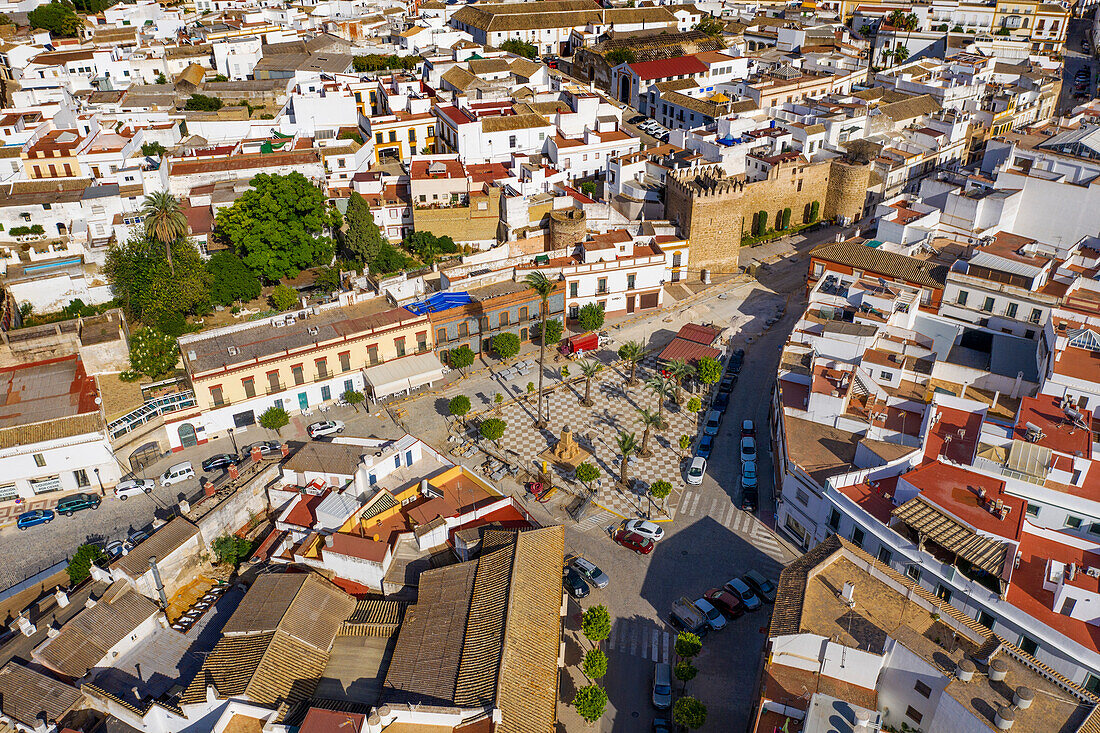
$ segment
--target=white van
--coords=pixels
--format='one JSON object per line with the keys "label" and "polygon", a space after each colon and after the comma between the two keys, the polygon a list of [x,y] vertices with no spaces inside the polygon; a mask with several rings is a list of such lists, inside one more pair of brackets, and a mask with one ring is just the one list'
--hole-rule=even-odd
{"label": "white van", "polygon": [[166,470],[160,479],[160,483],[163,487],[167,487],[179,482],[196,477],[191,462],[183,462],[174,465]]}

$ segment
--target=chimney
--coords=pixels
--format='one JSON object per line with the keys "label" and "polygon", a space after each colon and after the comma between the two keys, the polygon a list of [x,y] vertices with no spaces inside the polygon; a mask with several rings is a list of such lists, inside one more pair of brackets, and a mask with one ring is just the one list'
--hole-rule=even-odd
{"label": "chimney", "polygon": [[997,728],[1002,731],[1007,731],[1013,726],[1015,718],[1015,712],[1011,707],[1005,706],[998,709],[994,721]]}
{"label": "chimney", "polygon": [[961,682],[967,683],[971,681],[976,671],[976,667],[972,661],[968,658],[964,658],[958,662],[955,672],[956,672],[956,678]]}
{"label": "chimney", "polygon": [[855,586],[851,581],[845,583],[841,592],[841,598],[846,605],[851,608],[855,606],[854,596]]}
{"label": "chimney", "polygon": [[1020,709],[1028,709],[1031,705],[1034,699],[1035,694],[1033,690],[1025,686],[1020,686],[1016,688],[1013,697],[1013,705]]}
{"label": "chimney", "polygon": [[329,548],[333,546],[334,539],[332,534],[330,534],[325,536],[325,546]]}
{"label": "chimney", "polygon": [[988,675],[990,680],[995,682],[1005,680],[1008,670],[1008,665],[1004,660],[999,658],[991,661],[989,665]]}

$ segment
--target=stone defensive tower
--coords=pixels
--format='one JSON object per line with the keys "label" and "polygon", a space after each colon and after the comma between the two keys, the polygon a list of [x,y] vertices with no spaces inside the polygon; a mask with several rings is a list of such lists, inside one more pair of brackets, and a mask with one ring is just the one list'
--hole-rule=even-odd
{"label": "stone defensive tower", "polygon": [[585,239],[586,231],[586,213],[580,209],[551,210],[549,225],[549,236],[552,249],[556,250],[564,248],[570,250]]}

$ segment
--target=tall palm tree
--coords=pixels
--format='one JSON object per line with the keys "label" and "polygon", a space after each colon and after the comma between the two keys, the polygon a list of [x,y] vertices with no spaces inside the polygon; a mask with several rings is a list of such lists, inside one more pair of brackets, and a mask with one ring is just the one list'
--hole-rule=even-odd
{"label": "tall palm tree", "polygon": [[637,341],[629,341],[619,348],[618,352],[618,356],[629,364],[630,368],[630,373],[628,385],[632,386],[637,383],[636,372],[638,364],[644,359],[645,353],[644,345]]}
{"label": "tall palm tree", "polygon": [[620,466],[620,481],[624,486],[628,486],[628,464],[630,456],[637,451],[638,446],[634,433],[619,432],[616,440],[617,445],[622,455]]}
{"label": "tall palm tree", "polygon": [[164,245],[167,261],[172,266],[171,246],[188,234],[188,223],[175,196],[167,192],[156,192],[146,196],[143,203],[142,214],[144,218],[146,236]]}
{"label": "tall palm tree", "polygon": [[654,392],[657,398],[657,402],[659,425],[663,430],[664,424],[663,416],[664,406],[664,401],[671,396],[672,390],[668,379],[659,375],[648,379],[645,383],[645,388],[650,391]]}
{"label": "tall palm tree", "polygon": [[895,62],[895,65],[904,63],[909,58],[909,49],[904,45],[899,45],[894,50],[892,54]]}
{"label": "tall palm tree", "polygon": [[542,272],[536,271],[528,274],[524,280],[525,284],[540,297],[540,317],[541,321],[538,392],[538,401],[537,408],[539,417],[535,424],[539,427],[544,427],[549,419],[543,415],[543,389],[545,350],[546,340],[545,336],[548,313],[548,300],[555,287],[554,283]]}
{"label": "tall palm tree", "polygon": [[585,389],[584,404],[591,407],[590,391],[592,380],[603,368],[602,364],[595,360],[587,360],[581,363],[580,368],[582,373],[585,378]]}
{"label": "tall palm tree", "polygon": [[684,379],[694,374],[695,370],[693,366],[682,359],[676,359],[669,362],[665,369],[672,378],[675,384],[675,401],[678,406],[682,401],[682,383]]}
{"label": "tall palm tree", "polygon": [[660,429],[661,423],[661,417],[657,414],[645,408],[636,408],[639,420],[644,429],[642,440],[639,449],[639,455],[644,456],[651,455],[648,447],[648,443],[651,433],[653,427]]}

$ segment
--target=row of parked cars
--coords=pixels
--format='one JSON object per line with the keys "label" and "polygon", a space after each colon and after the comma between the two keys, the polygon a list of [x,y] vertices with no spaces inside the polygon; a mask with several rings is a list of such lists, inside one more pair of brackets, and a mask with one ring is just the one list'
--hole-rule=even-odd
{"label": "row of parked cars", "polygon": [[776,585],[756,570],[750,570],[740,576],[732,579],[721,586],[706,591],[703,596],[693,601],[683,597],[673,603],[670,619],[670,624],[679,631],[688,631],[703,637],[708,631],[719,631],[726,627],[728,621],[738,618],[746,613],[759,610],[764,603],[775,603]]}
{"label": "row of parked cars", "polygon": [[572,597],[578,599],[587,597],[590,593],[590,586],[602,589],[608,586],[610,578],[601,569],[589,560],[579,555],[570,559],[566,565],[563,582],[565,588]]}

